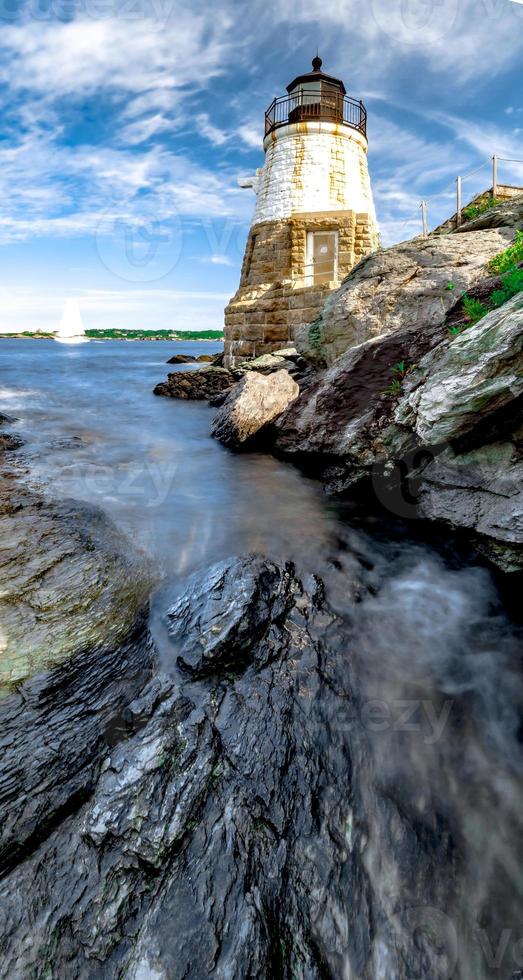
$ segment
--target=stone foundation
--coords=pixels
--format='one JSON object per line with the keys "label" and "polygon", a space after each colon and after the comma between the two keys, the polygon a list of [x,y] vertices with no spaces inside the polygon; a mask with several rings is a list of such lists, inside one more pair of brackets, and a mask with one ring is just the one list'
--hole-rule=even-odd
{"label": "stone foundation", "polygon": [[[293,340],[296,327],[313,322],[322,307],[326,297],[364,256],[375,250],[378,245],[378,236],[373,215],[351,211],[301,213],[282,220],[258,222],[252,226],[246,247],[239,289],[225,310],[225,365],[231,367],[239,361],[275,350]],[[320,285],[311,285],[307,276],[306,259],[307,231],[338,231],[338,265],[336,281]]]}

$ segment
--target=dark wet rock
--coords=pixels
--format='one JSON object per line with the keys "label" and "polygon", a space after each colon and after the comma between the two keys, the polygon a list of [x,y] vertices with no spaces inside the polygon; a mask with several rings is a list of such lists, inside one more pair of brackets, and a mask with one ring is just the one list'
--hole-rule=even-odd
{"label": "dark wet rock", "polygon": [[166,382],[159,383],[154,389],[154,394],[179,399],[209,400],[230,388],[235,383],[236,379],[232,373],[224,368],[212,366],[192,371],[181,371],[169,374]]}
{"label": "dark wet rock", "polygon": [[146,607],[154,576],[144,557],[136,553],[110,520],[98,508],[71,500],[52,502],[27,491],[11,478],[3,478],[0,484],[0,561],[4,583],[0,600],[0,697],[27,678],[91,649],[114,646],[123,641]]}
{"label": "dark wet rock", "polygon": [[184,364],[191,363],[196,361],[196,357],[192,355],[176,354],[169,358],[166,364]]}
{"label": "dark wet rock", "polygon": [[20,448],[23,444],[23,439],[19,436],[17,434],[0,432],[0,452],[5,451],[12,451]]}
{"label": "dark wet rock", "polygon": [[299,387],[286,370],[281,369],[266,376],[250,370],[230,393],[214,418],[212,426],[212,434],[226,446],[238,449],[255,437],[278,417],[299,394]]}
{"label": "dark wet rock", "polygon": [[[217,565],[202,582],[201,574],[195,574],[189,582],[185,593],[169,612],[167,619],[171,640],[178,650],[177,664],[197,678],[225,670],[242,671],[252,657],[256,663],[256,656],[253,652],[272,624],[279,623],[287,611],[288,599],[289,572],[261,559],[237,560]],[[236,591],[235,583],[241,581],[241,590]]]}
{"label": "dark wet rock", "polygon": [[6,414],[0,413],[0,426],[2,426],[7,424],[11,424],[17,421],[19,421],[14,417],[10,416]]}
{"label": "dark wet rock", "polygon": [[215,363],[216,359],[216,355],[202,354],[196,357],[196,361],[200,363]]}
{"label": "dark wet rock", "polygon": [[[91,795],[99,777],[100,767],[110,748],[131,737],[138,728],[128,705],[148,682],[155,658],[143,624],[135,616],[135,626],[122,644],[77,649],[78,655],[53,670],[38,674],[21,685],[18,691],[0,701],[0,875],[38,850],[43,839],[79,810]],[[22,953],[23,943],[15,957]]]}
{"label": "dark wet rock", "polygon": [[[460,806],[439,807],[425,775],[386,767],[380,774],[373,768],[383,751],[397,763],[407,747],[398,735],[365,723],[366,703],[358,691],[358,660],[350,598],[366,588],[355,580],[357,565],[340,576],[348,618],[331,608],[320,577],[300,578],[292,566],[249,556],[224,562],[192,579],[166,615],[167,641],[162,652],[163,672],[151,676],[151,649],[143,639],[123,651],[65,666],[2,704],[0,787],[4,843],[0,901],[3,972],[6,977],[124,978],[128,980],[218,977],[235,980],[298,976],[312,980],[350,975],[362,980],[403,980],[423,972],[433,980],[487,976],[468,961],[467,931],[482,905],[478,889],[466,894],[467,922],[457,918],[462,821]],[[444,930],[458,922],[463,970],[453,974],[453,949]],[[505,903],[488,909],[492,928],[513,926]],[[448,745],[462,751],[461,739],[451,730]],[[431,912],[427,922],[420,920],[420,903]]]}

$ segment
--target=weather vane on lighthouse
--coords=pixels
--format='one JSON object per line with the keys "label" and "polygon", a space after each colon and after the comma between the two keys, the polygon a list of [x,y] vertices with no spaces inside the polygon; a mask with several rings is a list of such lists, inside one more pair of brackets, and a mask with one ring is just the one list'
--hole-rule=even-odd
{"label": "weather vane on lighthouse", "polygon": [[315,320],[325,298],[359,260],[378,246],[378,234],[367,161],[367,113],[363,103],[348,96],[343,81],[325,73],[318,52],[312,62],[312,71],[298,76],[287,86],[287,95],[274,99],[265,114],[264,164],[254,177],[241,180],[239,186],[252,187],[256,193],[256,206],[245,252],[239,289],[225,311],[225,362],[232,365],[241,360],[274,350],[294,339],[296,329]]}

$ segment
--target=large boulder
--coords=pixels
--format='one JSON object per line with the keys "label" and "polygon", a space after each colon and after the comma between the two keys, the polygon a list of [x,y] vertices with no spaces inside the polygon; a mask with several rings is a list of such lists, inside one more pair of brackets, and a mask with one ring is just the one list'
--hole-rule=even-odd
{"label": "large boulder", "polygon": [[147,604],[153,576],[144,557],[135,552],[115,526],[98,508],[74,501],[50,502],[21,488],[11,478],[0,481],[0,561],[3,585],[0,600],[0,697],[30,678],[89,650],[116,647],[133,628]]}
{"label": "large boulder", "polygon": [[308,360],[319,366],[330,365],[349,348],[386,333],[416,326],[428,330],[443,323],[448,312],[465,292],[484,275],[485,263],[509,244],[513,237],[512,229],[503,227],[465,234],[438,236],[426,239],[418,238],[375,253],[360,262],[344,281],[340,288],[328,298],[317,320],[299,330],[296,337],[296,347]]}
{"label": "large boulder", "polygon": [[414,378],[410,383],[414,388],[400,404],[396,413],[396,419],[399,423],[411,426],[423,444],[432,445],[464,435],[476,427],[482,419],[516,399],[523,391],[523,292],[499,309],[494,311],[448,343],[441,345],[421,360]]}
{"label": "large boulder", "polygon": [[266,376],[254,371],[248,372],[227,398],[215,416],[212,427],[212,434],[225,445],[231,448],[239,448],[251,439],[280,415],[299,394],[299,387],[286,370],[279,370]]}
{"label": "large boulder", "polygon": [[154,394],[182,400],[209,400],[228,390],[236,381],[234,375],[227,369],[215,366],[209,366],[197,370],[181,371],[169,374],[167,381],[157,384],[154,390]]}
{"label": "large boulder", "polygon": [[398,398],[389,392],[395,365],[401,363],[407,368],[448,337],[445,325],[422,329],[418,324],[367,341],[354,347],[338,358],[328,370],[314,374],[303,386],[299,399],[293,402],[275,423],[274,445],[279,453],[296,460],[314,460],[316,472],[323,480],[329,492],[342,492],[369,475],[378,460],[387,458],[389,451],[383,443],[383,437],[394,424],[394,413]]}
{"label": "large boulder", "polygon": [[194,355],[176,354],[167,360],[166,364],[183,364],[192,363],[196,361],[196,357]]}

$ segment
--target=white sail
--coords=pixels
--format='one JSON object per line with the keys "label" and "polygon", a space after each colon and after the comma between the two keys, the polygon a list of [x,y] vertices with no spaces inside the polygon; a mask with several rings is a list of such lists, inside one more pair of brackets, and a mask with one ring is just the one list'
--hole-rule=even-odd
{"label": "white sail", "polygon": [[68,299],[65,304],[63,315],[58,328],[55,338],[58,342],[72,344],[85,342],[89,339],[85,335],[85,331],[78,302],[76,299]]}

